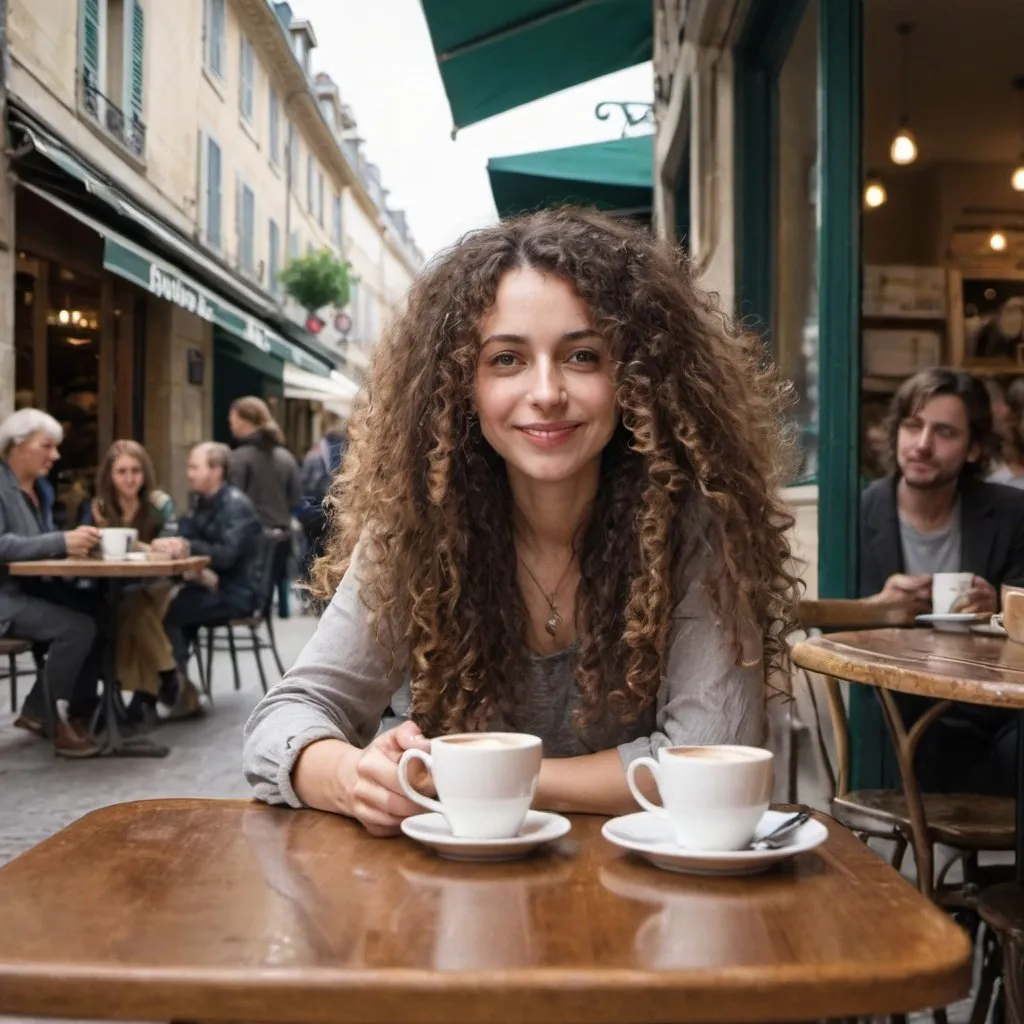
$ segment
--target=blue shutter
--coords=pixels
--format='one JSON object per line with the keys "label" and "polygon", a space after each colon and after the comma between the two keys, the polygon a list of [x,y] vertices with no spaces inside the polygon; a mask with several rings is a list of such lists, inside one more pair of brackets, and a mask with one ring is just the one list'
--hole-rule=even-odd
{"label": "blue shutter", "polygon": [[269,222],[269,245],[268,268],[268,286],[271,293],[276,293],[278,285],[279,259],[280,240],[278,224],[272,218]]}
{"label": "blue shutter", "polygon": [[144,12],[140,0],[133,0],[131,7],[131,38],[129,96],[128,110],[131,122],[142,121],[144,106]]}
{"label": "blue shutter", "polygon": [[223,77],[224,67],[225,4],[225,0],[205,0],[206,26],[206,60],[208,68],[219,77]]}
{"label": "blue shutter", "polygon": [[255,240],[254,236],[255,220],[255,199],[253,191],[247,186],[243,186],[242,191],[241,229],[242,233],[242,261],[245,270],[252,272],[255,268]]}
{"label": "blue shutter", "polygon": [[82,25],[81,52],[82,70],[86,83],[94,88],[99,88],[99,78],[101,54],[100,11],[99,0],[81,0]]}
{"label": "blue shutter", "polygon": [[207,238],[210,245],[217,249],[221,249],[222,202],[221,187],[221,149],[212,138],[207,138]]}
{"label": "blue shutter", "polygon": [[269,145],[271,162],[277,166],[280,162],[280,131],[279,100],[271,84],[268,88],[269,132]]}

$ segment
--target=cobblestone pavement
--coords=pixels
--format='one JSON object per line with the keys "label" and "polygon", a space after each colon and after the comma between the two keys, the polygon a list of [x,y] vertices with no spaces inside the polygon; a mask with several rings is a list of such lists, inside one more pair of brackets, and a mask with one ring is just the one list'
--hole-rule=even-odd
{"label": "cobblestone pavement", "polygon": [[[241,729],[262,692],[251,654],[239,653],[242,689],[234,691],[228,654],[217,653],[214,660],[213,709],[201,720],[161,725],[153,738],[173,748],[165,759],[103,758],[75,761],[54,757],[46,744],[12,726],[6,680],[0,682],[0,806],[0,865],[92,810],[112,803],[157,797],[246,797],[249,789],[241,774]],[[274,624],[284,665],[290,665],[315,628],[315,618],[297,616]],[[278,678],[271,658],[264,657],[271,685]],[[19,701],[26,695],[31,679],[19,679]]]}

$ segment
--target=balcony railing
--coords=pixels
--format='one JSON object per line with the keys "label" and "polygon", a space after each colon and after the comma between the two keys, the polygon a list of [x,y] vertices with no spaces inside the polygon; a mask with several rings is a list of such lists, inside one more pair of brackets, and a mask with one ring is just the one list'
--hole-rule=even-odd
{"label": "balcony railing", "polygon": [[87,69],[83,71],[82,82],[83,107],[88,115],[122,146],[139,159],[145,158],[146,126],[137,115],[126,116],[124,112],[99,90],[95,75]]}

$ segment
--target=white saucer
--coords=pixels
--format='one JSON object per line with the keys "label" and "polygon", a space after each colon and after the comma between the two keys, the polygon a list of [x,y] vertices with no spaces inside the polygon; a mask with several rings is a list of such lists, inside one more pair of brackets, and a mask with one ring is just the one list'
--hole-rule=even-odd
{"label": "white saucer", "polygon": [[503,861],[523,857],[538,847],[562,837],[571,830],[569,819],[557,814],[531,810],[527,814],[519,834],[515,837],[503,839],[471,839],[454,837],[446,820],[440,813],[425,813],[405,819],[401,822],[401,829],[404,834],[434,850],[443,858],[460,861]]}
{"label": "white saucer", "polygon": [[[616,846],[634,853],[661,869],[680,873],[702,875],[747,875],[762,872],[777,863],[817,847],[828,838],[828,830],[823,824],[812,818],[797,828],[785,846],[774,850],[708,851],[690,851],[678,846],[673,837],[671,824],[665,817],[648,812],[639,812],[615,818],[605,823],[602,829],[603,836]],[[768,810],[760,821],[755,836],[766,835],[790,817],[792,813]]]}
{"label": "white saucer", "polygon": [[965,633],[970,632],[972,626],[990,623],[991,615],[984,613],[950,613],[948,614],[920,614],[915,617],[915,622],[932,626],[936,631],[947,632]]}

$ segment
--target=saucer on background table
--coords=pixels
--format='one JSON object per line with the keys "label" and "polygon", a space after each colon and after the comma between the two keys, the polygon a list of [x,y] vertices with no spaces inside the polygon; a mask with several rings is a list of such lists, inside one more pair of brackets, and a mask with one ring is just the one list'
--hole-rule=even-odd
{"label": "saucer on background table", "polygon": [[990,621],[969,627],[971,632],[980,635],[1005,638],[1009,635],[1003,624],[1003,618],[1001,614],[991,615]]}
{"label": "saucer on background table", "polygon": [[[671,824],[665,817],[644,811],[610,819],[602,828],[602,834],[609,842],[646,860],[655,866],[671,872],[700,875],[746,875],[760,873],[775,864],[817,847],[828,838],[828,830],[822,823],[812,818],[798,827],[784,846],[770,850],[708,851],[688,850],[676,844]],[[792,813],[768,810],[760,821],[755,832],[755,838],[766,835],[791,817]]]}
{"label": "saucer on background table", "polygon": [[569,820],[558,814],[531,810],[527,814],[519,834],[514,837],[502,839],[480,839],[454,837],[444,815],[435,812],[417,815],[401,821],[401,830],[407,836],[434,850],[440,856],[450,860],[482,862],[511,860],[525,856],[539,847],[565,836],[572,829]]}
{"label": "saucer on background table", "polygon": [[951,613],[947,614],[923,614],[915,616],[915,622],[924,625],[931,625],[936,631],[947,632],[965,633],[970,632],[972,627],[990,624],[991,615],[987,613]]}

